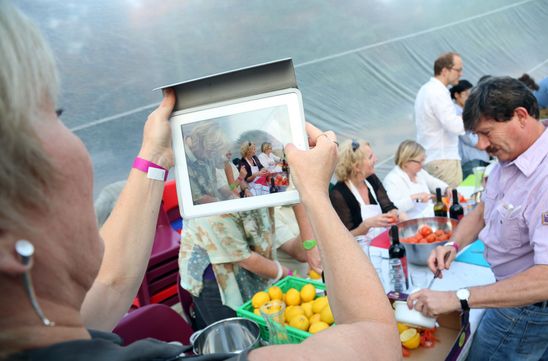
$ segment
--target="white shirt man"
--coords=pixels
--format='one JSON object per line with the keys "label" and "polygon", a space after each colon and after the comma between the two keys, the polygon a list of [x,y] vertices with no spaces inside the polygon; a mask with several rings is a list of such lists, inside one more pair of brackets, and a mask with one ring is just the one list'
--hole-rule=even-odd
{"label": "white shirt man", "polygon": [[452,187],[457,187],[462,181],[462,173],[458,148],[458,136],[465,133],[462,118],[456,114],[447,86],[457,84],[462,73],[463,66],[461,57],[455,53],[447,53],[441,55],[434,63],[434,77],[421,87],[415,101],[415,117],[417,132],[417,141],[426,149],[426,160],[425,169],[432,175],[446,182]]}

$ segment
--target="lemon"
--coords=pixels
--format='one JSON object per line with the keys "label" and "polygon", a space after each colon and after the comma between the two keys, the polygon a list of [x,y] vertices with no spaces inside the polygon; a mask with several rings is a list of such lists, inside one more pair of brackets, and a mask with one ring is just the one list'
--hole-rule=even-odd
{"label": "lemon", "polygon": [[331,310],[329,305],[328,304],[321,310],[320,315],[320,320],[330,325],[334,323],[334,317]]}
{"label": "lemon", "polygon": [[309,332],[312,334],[314,334],[321,331],[326,329],[330,327],[329,326],[327,323],[320,321],[318,322],[316,322],[311,325],[308,331]]}
{"label": "lemon", "polygon": [[410,328],[406,325],[401,323],[397,323],[398,333],[400,334],[404,331]]}
{"label": "lemon", "polygon": [[265,314],[274,314],[278,312],[282,309],[283,303],[279,300],[274,300],[266,303],[261,306],[260,310]]}
{"label": "lemon", "polygon": [[301,301],[300,292],[293,288],[292,288],[287,291],[286,296],[285,303],[288,305],[300,305]]}
{"label": "lemon", "polygon": [[301,306],[303,310],[305,315],[309,318],[313,315],[312,306],[312,302],[306,302],[299,305]]}
{"label": "lemon", "polygon": [[308,318],[304,315],[298,315],[296,316],[295,316],[290,320],[289,325],[298,329],[305,331],[307,331],[309,327],[309,322]]}
{"label": "lemon", "polygon": [[268,293],[271,300],[282,300],[283,294],[283,293],[280,287],[276,286],[273,286],[268,289]]}
{"label": "lemon", "polygon": [[318,322],[320,322],[321,321],[320,316],[320,314],[314,314],[309,318],[310,324],[312,324]]}
{"label": "lemon", "polygon": [[401,333],[400,336],[400,340],[403,346],[410,350],[418,348],[420,344],[420,335],[417,331],[417,330],[413,328],[409,328]]}
{"label": "lemon", "polygon": [[305,284],[307,285],[303,286],[300,292],[301,301],[304,302],[308,302],[312,301],[315,297],[316,295],[316,291],[315,287],[311,284]]}
{"label": "lemon", "polygon": [[321,275],[317,273],[317,272],[311,269],[310,270],[308,274],[311,279],[313,279],[317,280],[321,279]]}
{"label": "lemon", "polygon": [[327,305],[328,305],[328,301],[327,297],[323,296],[318,298],[313,301],[312,306],[313,313],[320,313],[323,308]]}
{"label": "lemon", "polygon": [[253,312],[255,314],[259,316],[261,316],[260,310],[257,308],[255,308]]}
{"label": "lemon", "polygon": [[270,301],[270,297],[267,292],[261,291],[259,292],[257,292],[252,298],[252,304],[254,308],[259,308],[265,303],[269,301]]}
{"label": "lemon", "polygon": [[290,306],[286,308],[285,315],[285,319],[289,322],[296,316],[301,315],[305,315],[304,311],[301,306]]}

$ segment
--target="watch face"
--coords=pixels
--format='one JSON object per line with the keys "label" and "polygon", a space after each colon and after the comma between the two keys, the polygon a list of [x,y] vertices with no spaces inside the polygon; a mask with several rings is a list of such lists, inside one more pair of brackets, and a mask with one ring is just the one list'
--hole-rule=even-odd
{"label": "watch face", "polygon": [[459,289],[456,294],[457,294],[457,297],[462,300],[468,300],[468,299],[470,295],[470,291],[467,289]]}

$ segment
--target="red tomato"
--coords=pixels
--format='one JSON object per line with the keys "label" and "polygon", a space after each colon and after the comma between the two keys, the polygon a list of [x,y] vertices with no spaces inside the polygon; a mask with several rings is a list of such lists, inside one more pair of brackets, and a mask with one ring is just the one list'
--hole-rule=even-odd
{"label": "red tomato", "polygon": [[428,243],[432,243],[437,241],[436,235],[434,234],[430,234],[425,238]]}
{"label": "red tomato", "polygon": [[410,350],[409,350],[402,346],[402,353],[403,357],[410,357],[411,355],[411,354]]}
{"label": "red tomato", "polygon": [[419,231],[422,236],[425,237],[433,233],[432,229],[428,226],[422,226]]}

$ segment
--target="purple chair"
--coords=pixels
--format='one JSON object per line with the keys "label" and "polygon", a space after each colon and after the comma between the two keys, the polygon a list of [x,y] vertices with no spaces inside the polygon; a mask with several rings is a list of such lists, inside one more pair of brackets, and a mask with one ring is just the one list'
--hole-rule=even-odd
{"label": "purple chair", "polygon": [[181,236],[171,226],[167,215],[163,207],[160,206],[155,238],[148,266],[142,283],[137,295],[138,307],[153,303],[162,303],[170,306],[178,302],[177,291],[178,257]]}
{"label": "purple chair", "polygon": [[114,329],[113,332],[121,337],[125,346],[142,339],[148,338],[152,338],[167,342],[176,341],[180,342],[185,345],[190,344],[189,338],[194,331],[188,323],[175,311],[166,305],[158,304],[150,304],[142,307],[125,315]]}

